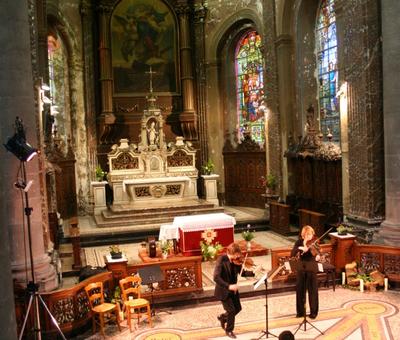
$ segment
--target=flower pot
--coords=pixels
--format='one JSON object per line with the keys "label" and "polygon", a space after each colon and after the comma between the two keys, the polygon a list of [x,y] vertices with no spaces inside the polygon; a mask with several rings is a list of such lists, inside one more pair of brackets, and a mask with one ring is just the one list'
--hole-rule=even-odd
{"label": "flower pot", "polygon": [[163,252],[162,254],[162,258],[165,259],[169,258],[168,257],[168,253]]}
{"label": "flower pot", "polygon": [[114,259],[121,259],[122,257],[122,252],[110,252],[111,258]]}
{"label": "flower pot", "polygon": [[246,245],[246,249],[248,252],[251,251],[252,245],[251,246],[251,241],[247,241]]}

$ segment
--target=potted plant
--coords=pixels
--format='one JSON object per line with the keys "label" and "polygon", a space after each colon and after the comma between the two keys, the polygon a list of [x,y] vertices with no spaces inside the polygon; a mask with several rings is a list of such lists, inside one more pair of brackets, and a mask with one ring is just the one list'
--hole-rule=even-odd
{"label": "potted plant", "polygon": [[215,166],[211,159],[208,159],[207,163],[206,164],[202,166],[202,171],[204,175],[211,175],[215,167]]}
{"label": "potted plant", "polygon": [[99,180],[99,182],[104,180],[104,179],[107,174],[107,172],[103,171],[100,165],[97,165],[95,172],[96,178],[98,182]]}
{"label": "potted plant", "polygon": [[250,229],[250,224],[248,224],[247,227],[247,229],[242,232],[242,237],[247,243],[247,251],[250,251],[251,249],[251,241],[255,238],[254,231],[252,232]]}
{"label": "potted plant", "polygon": [[336,228],[338,235],[347,235],[348,232],[352,231],[352,227],[351,226],[343,225],[345,224],[341,224]]}
{"label": "potted plant", "polygon": [[172,245],[170,241],[171,240],[162,240],[160,243],[160,247],[162,254],[163,259],[165,259],[167,258],[170,251],[171,248],[172,250]]}
{"label": "potted plant", "polygon": [[203,261],[214,260],[222,249],[223,248],[221,244],[218,243],[218,242],[214,244],[201,241],[200,243],[202,256],[203,256]]}
{"label": "potted plant", "polygon": [[122,258],[122,252],[119,247],[118,245],[113,245],[109,247],[110,251],[111,258],[114,259],[118,259]]}

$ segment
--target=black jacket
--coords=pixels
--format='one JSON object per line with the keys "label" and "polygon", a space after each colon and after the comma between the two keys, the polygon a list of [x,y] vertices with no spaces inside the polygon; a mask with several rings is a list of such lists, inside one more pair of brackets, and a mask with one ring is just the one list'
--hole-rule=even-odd
{"label": "black jacket", "polygon": [[[214,295],[218,300],[224,300],[228,297],[229,293],[229,284],[237,284],[237,275],[240,273],[242,266],[234,264],[232,265],[227,255],[222,255],[217,259],[216,266],[214,270],[214,282],[216,283]],[[251,271],[243,270],[242,275],[244,277],[251,277],[255,274]]]}

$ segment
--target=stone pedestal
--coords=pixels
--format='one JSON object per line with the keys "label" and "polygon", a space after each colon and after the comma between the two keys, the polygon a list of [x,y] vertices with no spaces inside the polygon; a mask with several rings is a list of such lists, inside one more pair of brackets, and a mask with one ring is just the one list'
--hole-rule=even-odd
{"label": "stone pedestal", "polygon": [[204,186],[204,190],[206,197],[206,201],[207,201],[214,204],[214,205],[219,206],[219,203],[217,195],[218,194],[217,189],[217,181],[220,175],[214,174],[210,175],[202,175]]}
{"label": "stone pedestal", "polygon": [[99,216],[100,212],[106,208],[106,191],[105,187],[107,183],[106,181],[92,181],[91,184],[93,193],[94,203],[94,214]]}

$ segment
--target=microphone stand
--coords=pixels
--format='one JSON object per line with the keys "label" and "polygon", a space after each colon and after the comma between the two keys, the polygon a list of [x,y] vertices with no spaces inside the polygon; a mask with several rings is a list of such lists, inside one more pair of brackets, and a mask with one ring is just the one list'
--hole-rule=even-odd
{"label": "microphone stand", "polygon": [[[21,340],[23,337],[29,315],[32,307],[34,323],[34,338],[40,340],[42,339],[41,328],[40,316],[39,303],[40,302],[50,318],[52,322],[57,329],[62,339],[66,340],[66,338],[62,332],[57,322],[57,321],[51,313],[38,291],[38,285],[35,281],[35,276],[33,256],[32,245],[31,225],[31,221],[30,216],[33,209],[29,204],[28,190],[24,190],[24,203],[25,207],[24,210],[27,220],[27,225],[29,248],[29,252],[31,267],[31,277],[32,281],[29,281],[27,285],[27,291],[30,295],[28,306],[19,337],[19,340]],[[26,189],[26,173],[25,162],[21,160],[24,187],[19,189]]]}

